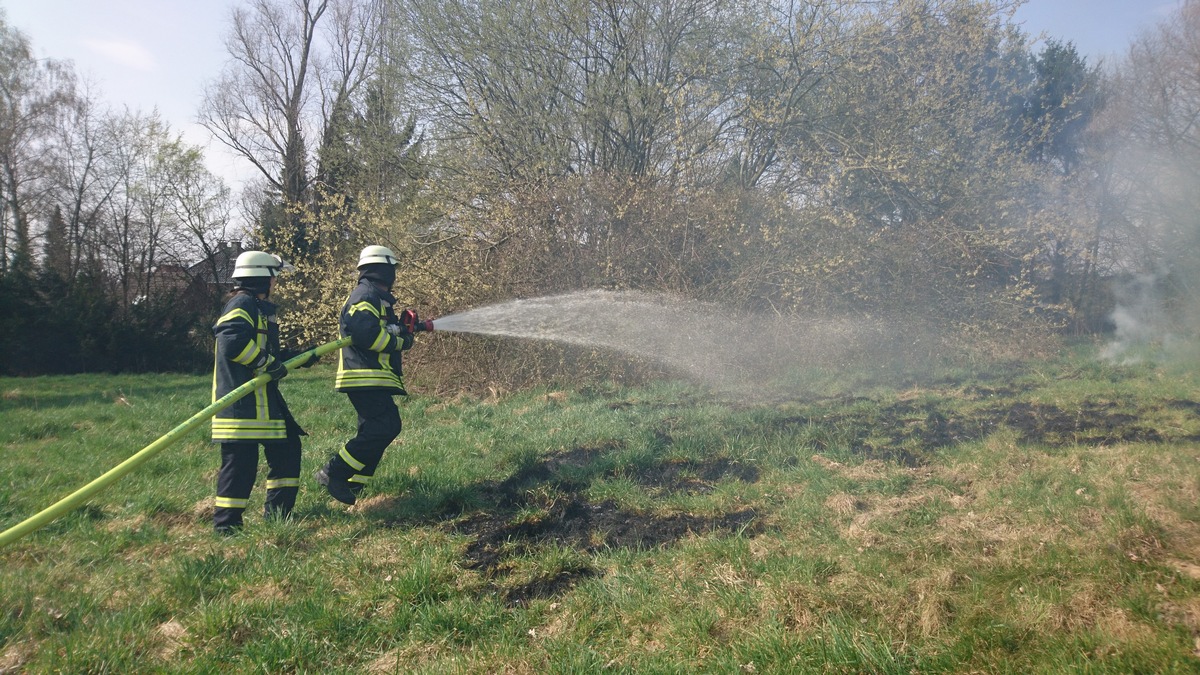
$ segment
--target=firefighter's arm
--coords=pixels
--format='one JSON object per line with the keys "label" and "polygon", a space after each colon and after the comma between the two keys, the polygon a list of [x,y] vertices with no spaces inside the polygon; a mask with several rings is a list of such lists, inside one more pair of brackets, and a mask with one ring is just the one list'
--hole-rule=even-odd
{"label": "firefighter's arm", "polygon": [[399,340],[389,332],[381,318],[380,309],[373,303],[365,300],[352,305],[348,310],[345,322],[346,334],[351,337],[353,346],[362,350],[377,352],[390,352],[398,350]]}
{"label": "firefighter's arm", "polygon": [[271,374],[274,380],[282,379],[287,373],[283,363],[258,345],[256,324],[253,316],[245,308],[235,307],[219,318],[214,328],[214,333],[219,352],[231,361],[255,370],[262,369]]}
{"label": "firefighter's arm", "polygon": [[396,323],[387,325],[386,329],[390,334],[398,339],[399,343],[393,351],[404,351],[412,348],[415,340],[415,335],[402,324]]}
{"label": "firefighter's arm", "polygon": [[214,326],[214,333],[219,353],[231,361],[249,367],[258,368],[268,363],[271,358],[269,354],[257,345],[257,331],[253,317],[245,308],[235,307],[219,318]]}

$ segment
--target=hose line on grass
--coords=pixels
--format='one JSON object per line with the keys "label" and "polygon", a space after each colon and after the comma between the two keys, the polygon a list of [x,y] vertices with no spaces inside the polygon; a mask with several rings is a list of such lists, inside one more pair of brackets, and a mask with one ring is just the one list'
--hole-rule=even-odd
{"label": "hose line on grass", "polygon": [[[0,533],[0,548],[5,546],[44,526],[77,507],[91,496],[132,471],[162,450],[178,441],[189,432],[238,400],[271,380],[270,375],[262,374],[233,390],[113,468],[49,507],[20,523]],[[346,337],[316,347],[285,362],[286,366],[290,369],[306,362],[312,355],[319,356],[348,345],[351,338]]]}

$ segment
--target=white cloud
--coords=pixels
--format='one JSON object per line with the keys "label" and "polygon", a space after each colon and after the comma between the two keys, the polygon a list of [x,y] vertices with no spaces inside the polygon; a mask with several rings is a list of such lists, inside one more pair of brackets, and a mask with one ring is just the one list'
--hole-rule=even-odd
{"label": "white cloud", "polygon": [[120,40],[106,40],[86,39],[82,42],[91,51],[104,58],[121,65],[145,72],[152,72],[157,70],[157,63],[150,51],[135,42]]}

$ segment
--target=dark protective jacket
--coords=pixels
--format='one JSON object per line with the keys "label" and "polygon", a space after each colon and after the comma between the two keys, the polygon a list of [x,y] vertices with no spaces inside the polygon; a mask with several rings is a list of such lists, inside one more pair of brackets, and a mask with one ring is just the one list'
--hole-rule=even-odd
{"label": "dark protective jacket", "polygon": [[407,394],[404,389],[401,353],[404,341],[401,337],[388,332],[387,325],[400,325],[394,309],[394,297],[367,279],[362,277],[346,302],[340,316],[339,326],[341,337],[352,337],[352,344],[340,350],[335,386],[338,392],[363,391],[384,391],[394,394]]}
{"label": "dark protective jacket", "polygon": [[[216,400],[262,373],[275,358],[283,358],[280,351],[276,305],[244,291],[238,291],[230,298],[213,328],[215,339],[214,370],[212,399]],[[244,441],[273,441],[286,439],[289,425],[301,434],[279,390],[278,382],[271,381],[216,414],[212,421],[212,441],[217,442]]]}

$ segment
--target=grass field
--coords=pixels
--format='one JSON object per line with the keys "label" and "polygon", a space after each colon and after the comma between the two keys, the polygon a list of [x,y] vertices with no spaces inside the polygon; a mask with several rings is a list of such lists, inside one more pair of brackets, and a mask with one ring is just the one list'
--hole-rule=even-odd
{"label": "grass field", "polygon": [[[1100,364],[1082,347],[1061,359],[982,373],[947,372],[921,384],[827,392],[798,400],[734,404],[683,384],[528,391],[491,399],[412,396],[402,402],[405,430],[386,455],[374,485],[353,509],[331,501],[311,482],[311,472],[354,431],[353,409],[332,388],[332,368],[325,364],[291,375],[281,386],[307,431],[303,483],[294,522],[263,522],[261,475],[242,534],[228,539],[211,534],[210,515],[218,452],[196,431],[74,512],[0,551],[0,672],[589,673],[593,672],[848,673],[1163,673],[1200,671],[1200,375],[1194,369]],[[13,526],[99,475],[209,403],[208,377],[169,375],[0,379],[0,530]]]}

